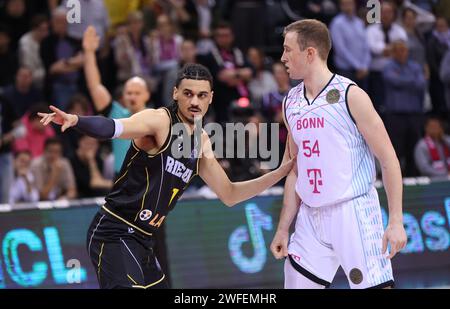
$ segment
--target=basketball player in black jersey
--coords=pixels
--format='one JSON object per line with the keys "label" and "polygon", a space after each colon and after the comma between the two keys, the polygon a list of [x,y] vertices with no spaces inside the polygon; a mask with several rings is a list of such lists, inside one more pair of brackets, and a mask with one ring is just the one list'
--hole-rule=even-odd
{"label": "basketball player in black jersey", "polygon": [[[277,183],[292,169],[293,161],[286,153],[280,168],[256,179],[244,182],[232,183],[214,156],[210,140],[205,131],[201,129],[200,141],[196,140],[194,117],[204,117],[213,98],[211,73],[204,66],[196,64],[187,64],[179,72],[173,94],[174,104],[172,108],[146,109],[125,119],[111,119],[99,116],[81,117],[65,113],[54,107],[50,107],[53,113],[39,113],[45,126],[52,122],[62,126],[62,132],[71,127],[98,139],[120,138],[133,140],[122,166],[120,174],[111,191],[105,198],[106,202],[95,217],[89,229],[87,239],[87,250],[96,270],[100,288],[167,288],[164,274],[153,252],[154,240],[153,235],[161,225],[193,178],[198,174],[225,204],[230,207],[254,196]],[[192,145],[189,149],[190,155],[186,157],[174,156],[172,149],[173,143]],[[177,124],[182,125],[189,133],[189,143],[179,143],[179,133],[173,131]]]}

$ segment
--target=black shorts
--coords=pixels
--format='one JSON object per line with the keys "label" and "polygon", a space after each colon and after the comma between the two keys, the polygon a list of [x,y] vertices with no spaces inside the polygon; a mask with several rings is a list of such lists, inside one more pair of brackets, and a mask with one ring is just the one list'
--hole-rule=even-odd
{"label": "black shorts", "polygon": [[135,288],[139,289],[156,288],[168,288],[167,281],[158,261],[155,256],[153,249],[155,241],[153,237],[141,234],[124,223],[100,211],[94,218],[88,231],[87,238],[87,250],[95,269],[100,288],[104,289],[123,288]]}

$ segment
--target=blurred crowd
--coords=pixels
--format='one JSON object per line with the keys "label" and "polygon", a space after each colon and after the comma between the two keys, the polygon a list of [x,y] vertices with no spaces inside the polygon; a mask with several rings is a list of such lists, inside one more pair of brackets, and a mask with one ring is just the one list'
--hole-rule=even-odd
{"label": "blurred crowd", "polygon": [[[333,42],[329,65],[337,73],[350,78],[368,92],[384,121],[400,161],[404,176],[448,177],[450,173],[450,136],[446,135],[450,108],[450,0],[410,0],[382,1],[380,14],[371,12],[365,0],[307,0],[303,1],[263,0],[80,0],[79,24],[69,0],[0,0],[0,203],[12,203],[102,196],[110,191],[130,141],[98,141],[71,129],[62,135],[58,127],[43,127],[36,112],[46,112],[50,104],[77,115],[102,115],[115,118],[127,117],[146,108],[155,108],[172,105],[172,94],[177,70],[186,63],[196,62],[208,66],[214,77],[214,101],[207,115],[207,122],[279,123],[280,153],[284,150],[287,132],[283,124],[282,99],[297,82],[290,80],[283,64],[279,61],[282,51],[282,28],[297,18],[317,18],[329,25]],[[258,158],[242,159],[220,159],[221,164],[232,180],[239,181],[259,176],[265,172]],[[258,139],[257,129],[249,138]]]}

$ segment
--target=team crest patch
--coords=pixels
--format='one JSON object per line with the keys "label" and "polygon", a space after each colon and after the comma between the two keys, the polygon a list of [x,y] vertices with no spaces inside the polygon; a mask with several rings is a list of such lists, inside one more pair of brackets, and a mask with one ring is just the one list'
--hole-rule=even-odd
{"label": "team crest patch", "polygon": [[363,280],[363,275],[361,271],[357,268],[353,268],[350,272],[349,276],[352,283],[356,284],[360,284]]}
{"label": "team crest patch", "polygon": [[139,215],[140,219],[140,220],[145,221],[149,220],[150,219],[152,215],[152,211],[148,210],[149,209],[145,209],[141,211]]}
{"label": "team crest patch", "polygon": [[340,98],[340,94],[339,90],[335,89],[329,90],[326,96],[326,99],[329,104],[333,104],[338,102]]}

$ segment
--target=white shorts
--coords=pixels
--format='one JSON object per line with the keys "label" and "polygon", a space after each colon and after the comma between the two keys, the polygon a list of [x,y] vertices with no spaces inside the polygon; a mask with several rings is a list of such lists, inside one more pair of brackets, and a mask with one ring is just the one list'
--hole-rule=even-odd
{"label": "white shorts", "polygon": [[[289,250],[289,257],[285,263],[291,263],[293,267],[284,268],[288,271],[295,271],[318,284],[329,286],[341,265],[348,279],[351,288],[382,288],[394,285],[391,262],[382,253],[382,238],[384,232],[380,206],[376,189],[372,188],[368,193],[355,199],[331,206],[316,208],[310,207],[302,203],[298,214],[294,234],[290,237]],[[285,288],[301,288],[289,283],[285,280]],[[292,278],[292,274],[285,273],[285,278]]]}

